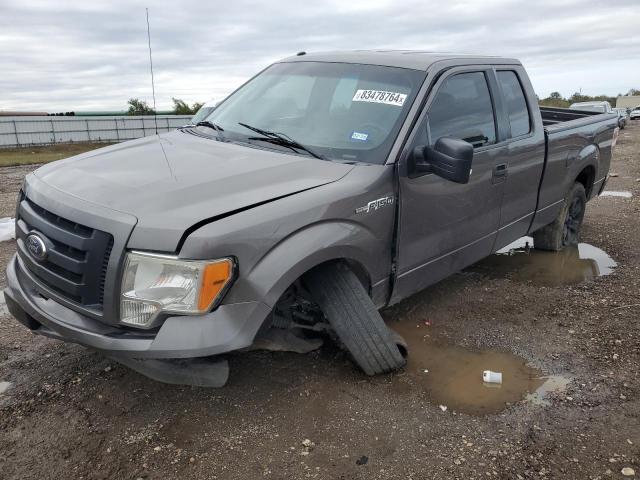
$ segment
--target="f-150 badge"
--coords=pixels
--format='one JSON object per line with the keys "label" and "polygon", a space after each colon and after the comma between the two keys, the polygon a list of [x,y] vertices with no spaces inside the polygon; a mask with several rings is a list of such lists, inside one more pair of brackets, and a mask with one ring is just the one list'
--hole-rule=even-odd
{"label": "f-150 badge", "polygon": [[375,211],[385,206],[391,206],[394,202],[394,197],[391,195],[387,195],[387,196],[371,201],[365,206],[360,207],[355,210],[355,214],[364,213],[368,213],[372,211]]}

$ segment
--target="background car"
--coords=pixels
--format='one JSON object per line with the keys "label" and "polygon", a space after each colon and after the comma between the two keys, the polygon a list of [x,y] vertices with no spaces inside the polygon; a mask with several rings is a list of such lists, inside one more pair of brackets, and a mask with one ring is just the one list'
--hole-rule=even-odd
{"label": "background car", "polygon": [[620,129],[624,129],[626,125],[628,117],[628,114],[626,108],[615,108],[614,110],[618,115],[618,126]]}
{"label": "background car", "polygon": [[630,113],[630,119],[632,120],[636,119],[640,119],[640,106],[636,106]]}
{"label": "background car", "polygon": [[594,112],[607,113],[612,113],[613,109],[608,101],[591,101],[589,102],[580,102],[571,104],[569,108],[573,110],[590,111]]}

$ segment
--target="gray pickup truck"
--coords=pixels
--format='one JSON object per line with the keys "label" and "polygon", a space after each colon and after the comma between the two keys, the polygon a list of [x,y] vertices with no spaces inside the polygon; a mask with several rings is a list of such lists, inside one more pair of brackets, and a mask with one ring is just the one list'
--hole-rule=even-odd
{"label": "gray pickup truck", "polygon": [[267,331],[320,331],[338,341],[367,375],[397,370],[405,364],[403,342],[387,328],[378,312],[479,260],[524,235],[533,235],[536,248],[558,250],[577,241],[587,201],[603,190],[618,132],[616,115],[540,107],[523,66],[514,59],[404,51],[361,51],[309,54],[302,53],[269,66],[230,95],[201,122],[167,133],[114,145],[44,166],[27,176],[17,202],[16,225],[17,253],[8,266],[6,300],[11,313],[32,332],[91,347],[153,378],[168,382],[215,386],[224,384],[229,373],[225,353],[246,348]]}

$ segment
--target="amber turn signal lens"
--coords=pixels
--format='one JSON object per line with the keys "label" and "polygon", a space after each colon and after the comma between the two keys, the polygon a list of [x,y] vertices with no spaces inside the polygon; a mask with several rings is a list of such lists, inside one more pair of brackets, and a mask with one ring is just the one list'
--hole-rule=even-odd
{"label": "amber turn signal lens", "polygon": [[218,296],[232,279],[233,273],[233,263],[231,259],[225,259],[206,265],[203,270],[200,290],[198,302],[198,309],[202,311],[206,310],[211,307]]}

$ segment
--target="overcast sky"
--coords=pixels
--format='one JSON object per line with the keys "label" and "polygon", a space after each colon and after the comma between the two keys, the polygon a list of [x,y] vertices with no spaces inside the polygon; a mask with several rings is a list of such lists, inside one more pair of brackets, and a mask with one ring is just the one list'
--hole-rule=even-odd
{"label": "overcast sky", "polygon": [[172,96],[191,102],[220,99],[261,68],[278,59],[301,50],[316,51],[339,49],[400,48],[499,55],[519,58],[527,68],[537,93],[543,97],[556,90],[567,96],[581,88],[583,93],[613,95],[640,87],[640,0],[531,0],[415,1],[357,0],[195,1],[157,0],[145,3],[134,0],[85,1],[19,0],[0,0],[0,110],[66,111],[71,110],[124,110],[130,96],[151,101],[145,15],[145,6],[149,6],[158,109],[170,109]]}

